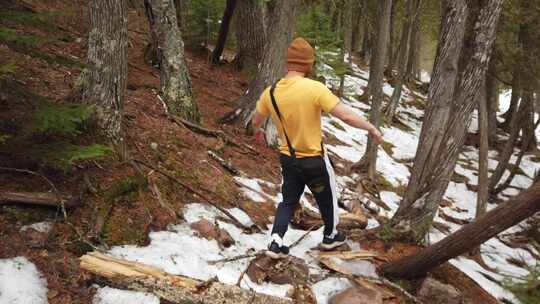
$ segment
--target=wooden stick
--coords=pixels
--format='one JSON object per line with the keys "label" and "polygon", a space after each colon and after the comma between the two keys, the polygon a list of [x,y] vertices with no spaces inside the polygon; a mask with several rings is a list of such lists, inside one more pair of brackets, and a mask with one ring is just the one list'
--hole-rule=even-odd
{"label": "wooden stick", "polygon": [[[10,203],[14,203],[36,205],[56,207],[61,207],[58,199],[56,195],[52,193],[44,192],[18,192],[2,191],[0,194],[0,204]],[[75,200],[67,201],[65,206],[68,208],[74,207],[78,205]]]}
{"label": "wooden stick", "polygon": [[240,175],[241,173],[239,170],[234,167],[231,163],[226,161],[214,152],[210,150],[206,151],[208,152],[209,156],[218,162],[221,166],[234,175]]}

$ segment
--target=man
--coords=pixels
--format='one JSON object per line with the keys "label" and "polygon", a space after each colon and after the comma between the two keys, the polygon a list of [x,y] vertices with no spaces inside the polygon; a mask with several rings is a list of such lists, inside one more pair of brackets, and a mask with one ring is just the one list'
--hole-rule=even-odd
{"label": "man", "polygon": [[282,189],[283,200],[278,206],[271,235],[272,239],[266,254],[274,259],[288,255],[289,249],[283,242],[283,238],[306,185],[314,195],[324,223],[324,234],[321,246],[329,250],[341,245],[346,241],[345,235],[336,229],[339,220],[334,171],[322,144],[321,113],[326,112],[354,127],[367,130],[376,142],[382,143],[382,134],[371,124],[355,113],[347,106],[339,102],[338,98],[323,84],[305,77],[311,72],[314,60],[314,50],[304,38],[296,38],[288,48],[287,59],[287,73],[285,77],[264,91],[258,102],[252,122],[257,137],[261,137],[261,126],[269,114],[279,131],[280,143],[279,149],[283,180]]}

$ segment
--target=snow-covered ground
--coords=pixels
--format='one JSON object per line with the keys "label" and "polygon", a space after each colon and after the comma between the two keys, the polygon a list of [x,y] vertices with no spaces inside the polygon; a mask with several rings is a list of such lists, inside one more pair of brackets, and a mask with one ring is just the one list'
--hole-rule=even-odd
{"label": "snow-covered ground", "polygon": [[[150,236],[151,242],[147,247],[123,246],[112,248],[110,253],[119,257],[156,266],[171,274],[179,274],[205,280],[216,276],[221,282],[235,284],[242,272],[249,264],[249,259],[213,264],[211,261],[265,249],[269,239],[267,232],[245,235],[236,226],[218,220],[219,211],[210,206],[194,203],[186,206],[184,211],[185,223],[172,226],[166,231],[152,232]],[[406,185],[410,176],[410,168],[401,161],[414,157],[421,128],[422,110],[402,102],[397,112],[399,119],[409,127],[410,132],[391,126],[382,127],[385,140],[393,145],[390,155],[380,147],[378,155],[378,170],[393,187]],[[487,276],[501,282],[503,275],[524,275],[528,271],[507,262],[507,258],[512,257],[530,264],[536,262],[530,253],[522,249],[510,248],[495,238],[481,246],[481,253],[486,263],[492,270],[485,269],[477,263],[467,258],[458,258],[450,261],[497,298],[505,298],[517,302],[513,295]],[[326,144],[328,151],[345,162],[357,162],[365,151],[366,133],[353,128],[330,116],[324,116],[323,129],[326,136],[330,134],[339,140],[339,144]],[[465,183],[451,182],[444,197],[453,204],[439,210],[456,219],[470,220],[475,217],[476,192],[470,190]],[[345,92],[349,98],[341,100],[366,117],[370,107],[360,102],[355,97],[361,95],[367,84],[368,72],[354,65],[353,74],[345,76]],[[279,185],[247,176],[235,178],[246,197],[252,200],[254,204],[270,201],[277,204],[282,196],[264,192],[263,188],[279,189]],[[190,228],[190,224],[202,218],[217,222],[219,227],[228,231],[236,243],[229,248],[221,249],[215,240],[202,239]],[[94,303],[158,303],[151,295],[127,292],[105,287],[98,290]],[[291,254],[305,260],[313,274],[327,273],[316,262],[310,254],[322,239],[322,231],[313,231],[297,246],[292,250]],[[326,303],[332,295],[350,286],[346,279],[330,276],[312,286],[319,304]],[[469,185],[477,185],[478,150],[467,146],[460,158],[456,172],[466,177]],[[514,195],[531,184],[535,172],[540,166],[529,157],[524,157],[521,166],[526,175],[517,175],[512,184],[513,188],[504,192],[506,196]],[[241,282],[242,287],[285,298],[290,285],[255,284],[246,275]],[[392,210],[381,210],[380,216],[391,217],[398,207],[401,198],[396,192],[382,191],[381,198]],[[337,87],[339,80],[328,65],[321,65],[319,69],[329,85]],[[352,185],[356,176],[338,176],[338,193]],[[306,232],[291,228],[286,236],[285,242],[290,244]],[[415,97],[426,98],[423,94],[404,88],[402,101],[406,102]],[[245,224],[251,223],[250,217],[238,208],[229,210]],[[433,243],[445,237],[448,233],[433,229],[429,235],[429,241]],[[459,229],[460,225],[447,221],[438,215],[436,221],[449,227],[450,233]],[[508,107],[509,95],[507,91],[501,95],[501,113]],[[489,167],[494,169],[497,164],[497,151],[490,151]],[[375,275],[368,262],[359,270],[365,275]],[[373,218],[369,218],[368,228],[376,227],[379,223]],[[301,202],[306,208],[317,210],[303,197]],[[384,93],[389,96],[394,89],[385,83]],[[471,130],[477,126],[476,114],[471,125]],[[425,80],[430,75],[422,75]],[[489,209],[496,207],[490,203]]]}
{"label": "snow-covered ground", "polygon": [[5,304],[44,304],[48,303],[47,298],[47,282],[39,272],[34,264],[24,257],[16,257],[8,259],[0,259],[0,303]]}

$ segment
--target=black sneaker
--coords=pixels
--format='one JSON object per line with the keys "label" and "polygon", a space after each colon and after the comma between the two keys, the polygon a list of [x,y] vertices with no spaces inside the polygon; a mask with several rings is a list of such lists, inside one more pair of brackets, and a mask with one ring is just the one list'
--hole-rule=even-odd
{"label": "black sneaker", "polygon": [[272,241],[265,252],[266,255],[273,259],[277,259],[285,257],[289,254],[289,247],[287,246],[279,246],[277,242],[273,241]]}
{"label": "black sneaker", "polygon": [[329,250],[333,249],[342,245],[346,242],[346,237],[343,233],[339,232],[332,238],[325,236],[324,235],[323,241],[321,245],[321,247],[327,250]]}

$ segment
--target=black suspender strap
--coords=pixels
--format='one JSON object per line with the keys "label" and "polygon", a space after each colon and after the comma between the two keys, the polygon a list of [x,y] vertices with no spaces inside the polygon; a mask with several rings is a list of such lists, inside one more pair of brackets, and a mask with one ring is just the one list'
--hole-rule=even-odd
{"label": "black suspender strap", "polygon": [[272,104],[275,111],[280,121],[282,128],[287,144],[290,153],[292,157],[296,159],[296,155],[286,131],[284,121],[282,117],[274,95],[274,91],[276,87],[279,80],[273,84],[270,89],[270,95]]}

